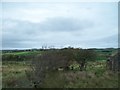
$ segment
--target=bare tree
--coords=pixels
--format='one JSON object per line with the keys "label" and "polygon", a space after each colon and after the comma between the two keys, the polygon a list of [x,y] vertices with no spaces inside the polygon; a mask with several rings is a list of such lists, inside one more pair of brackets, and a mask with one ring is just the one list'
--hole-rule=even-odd
{"label": "bare tree", "polygon": [[38,55],[32,60],[31,69],[32,69],[31,72],[26,71],[26,74],[29,80],[33,83],[35,88],[40,87],[41,87],[43,82],[45,78],[45,76],[48,71],[52,71],[62,67],[63,68],[64,68],[68,67],[69,61],[69,60],[63,52],[62,54],[62,51],[57,50],[55,51],[47,51],[42,54],[43,55]]}

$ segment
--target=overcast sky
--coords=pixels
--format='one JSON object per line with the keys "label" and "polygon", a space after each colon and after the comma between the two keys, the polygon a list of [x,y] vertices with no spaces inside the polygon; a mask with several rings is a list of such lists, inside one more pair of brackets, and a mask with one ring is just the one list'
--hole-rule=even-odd
{"label": "overcast sky", "polygon": [[74,2],[76,3],[54,3],[56,2],[48,3],[36,3],[32,2],[27,3],[23,2],[4,2],[6,3],[2,3],[2,21],[3,26],[2,35],[2,48],[5,49],[12,49],[33,48],[40,48],[43,46],[52,46],[60,48],[68,46],[84,48],[103,48],[118,47],[118,3],[116,2],[109,2],[99,3],[101,2],[96,3],[90,2],[80,3]]}

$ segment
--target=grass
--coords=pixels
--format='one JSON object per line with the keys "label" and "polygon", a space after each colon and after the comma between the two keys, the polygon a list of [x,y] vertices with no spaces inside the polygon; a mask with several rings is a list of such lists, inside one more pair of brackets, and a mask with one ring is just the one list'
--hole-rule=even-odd
{"label": "grass", "polygon": [[22,52],[17,52],[7,53],[3,53],[3,55],[10,55],[8,54],[13,55],[20,55],[18,56],[27,55],[32,55],[41,53],[43,51],[26,51]]}
{"label": "grass", "polygon": [[[74,67],[74,70],[64,71],[57,71],[49,72],[47,73],[44,81],[42,87],[47,88],[117,88],[118,86],[118,73],[116,73],[106,70],[106,61],[104,57],[98,56],[98,57],[97,61],[92,62],[88,62],[87,65],[86,71],[79,71],[79,65],[76,63],[70,64],[72,65],[68,68]],[[2,80],[3,84],[2,87],[7,88],[32,88],[32,85],[28,80],[25,73],[25,70],[27,70],[31,67],[29,67],[29,62],[27,61],[3,61],[2,64],[2,73],[3,75]],[[41,53],[37,51],[33,52],[24,52],[8,53],[5,54],[25,55],[32,55],[33,53],[36,54]]]}
{"label": "grass", "polygon": [[98,61],[94,62],[89,62],[88,66],[86,71],[78,71],[80,70],[73,72],[75,71],[59,71],[48,73],[45,79],[45,81],[43,85],[43,87],[50,88],[117,88],[118,86],[118,73],[111,72],[106,70],[105,67],[105,61]]}
{"label": "grass", "polygon": [[[58,71],[48,72],[44,81],[42,87],[47,88],[94,88],[114,88],[118,87],[118,78],[117,73],[114,73],[106,70],[105,67],[105,61],[98,61],[94,62],[89,62],[87,67],[86,71],[79,71],[79,69],[75,69],[78,71],[75,71],[75,72],[71,70],[69,71]],[[5,61],[7,62],[3,62],[3,67],[2,65],[3,73],[3,78],[2,76],[3,83],[3,87],[6,88],[11,88],[9,87],[16,88],[32,88],[31,84],[28,80],[25,73],[25,70],[29,69],[28,64],[27,66],[25,62]]]}
{"label": "grass", "polygon": [[28,67],[25,63],[26,62],[22,62],[8,61],[10,62],[7,61],[3,63],[2,70],[2,83],[3,83],[2,87],[7,88],[16,88],[20,87],[19,88],[26,87],[30,87],[29,84],[30,86],[29,80],[28,82],[25,72],[26,69],[27,71]]}

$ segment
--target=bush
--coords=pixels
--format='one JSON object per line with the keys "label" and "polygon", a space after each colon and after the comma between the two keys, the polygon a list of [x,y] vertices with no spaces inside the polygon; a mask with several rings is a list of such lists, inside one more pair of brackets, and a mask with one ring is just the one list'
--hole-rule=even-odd
{"label": "bush", "polygon": [[67,69],[69,65],[69,58],[67,58],[67,57],[62,51],[56,50],[58,51],[48,51],[44,53],[41,55],[34,56],[36,57],[32,60],[31,69],[32,69],[31,72],[27,72],[26,70],[26,74],[27,74],[29,80],[33,83],[34,83],[34,87],[37,88],[37,87],[41,87],[44,80],[45,76],[48,71],[52,71],[57,70],[57,69],[63,67],[61,68]]}
{"label": "bush", "polygon": [[[77,50],[71,49],[65,49],[61,50],[54,50],[46,51],[41,55],[34,56],[36,57],[32,60],[31,69],[32,69],[31,71],[32,75],[31,73],[32,76],[29,76],[30,73],[29,72],[27,76],[29,77],[33,77],[28,79],[31,81],[33,81],[31,82],[35,84],[34,85],[35,89],[37,87],[41,87],[43,83],[46,76],[46,73],[51,71],[58,70],[58,68],[63,68],[64,70],[68,70],[69,68],[73,68],[73,70],[77,70],[79,69],[83,70],[85,68],[83,68],[88,60],[92,60],[95,58],[93,58],[95,55],[92,51],[88,50],[81,50],[81,52],[78,48]],[[80,69],[77,63],[77,65],[71,64],[71,60],[73,64],[73,60],[74,61],[76,60],[80,65]],[[27,72],[26,73],[27,75]]]}
{"label": "bush", "polygon": [[74,55],[75,60],[80,64],[80,69],[82,72],[85,68],[86,70],[87,62],[90,61],[95,61],[96,59],[96,54],[93,50],[85,49],[81,49],[83,50],[76,51]]}

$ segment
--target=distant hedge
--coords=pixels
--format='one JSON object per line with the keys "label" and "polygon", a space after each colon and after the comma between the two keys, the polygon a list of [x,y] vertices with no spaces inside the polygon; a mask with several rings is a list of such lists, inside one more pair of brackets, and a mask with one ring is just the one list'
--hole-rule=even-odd
{"label": "distant hedge", "polygon": [[31,58],[34,56],[30,55],[19,55],[9,54],[6,54],[2,55],[2,61],[21,61],[33,59]]}

